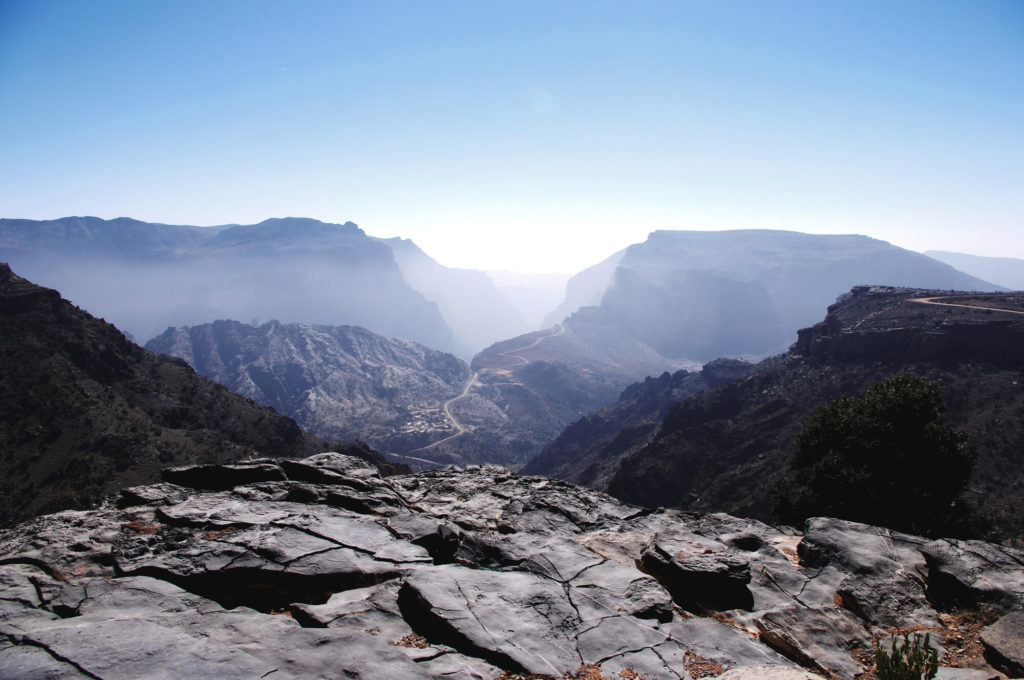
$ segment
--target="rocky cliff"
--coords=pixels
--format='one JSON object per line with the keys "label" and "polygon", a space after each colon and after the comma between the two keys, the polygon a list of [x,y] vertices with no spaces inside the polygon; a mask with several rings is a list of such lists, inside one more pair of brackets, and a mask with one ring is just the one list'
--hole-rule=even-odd
{"label": "rocky cliff", "polygon": [[584,345],[609,345],[619,334],[663,357],[674,360],[704,362],[720,357],[759,357],[785,350],[797,330],[815,322],[825,307],[853,286],[867,283],[940,289],[995,291],[1001,287],[960,272],[947,264],[875,239],[853,235],[817,235],[775,230],[704,231],[655,231],[644,242],[630,246],[617,258],[598,265],[570,284],[586,284],[592,321],[581,338]]}
{"label": "rocky cliff", "polygon": [[[149,352],[129,341],[119,330],[70,304],[56,291],[38,286],[14,274],[6,264],[0,264],[0,517],[0,526],[58,509],[87,507],[122,486],[155,481],[161,468],[174,464],[223,462],[253,455],[304,456],[329,448],[326,441],[303,432],[294,421],[203,378],[184,362]],[[359,444],[349,448],[383,464],[383,458]]]}
{"label": "rocky cliff", "polygon": [[304,430],[328,439],[361,439],[384,451],[406,452],[453,433],[453,427],[443,413],[442,402],[458,394],[469,378],[469,367],[455,356],[406,340],[386,338],[359,327],[269,323],[256,327],[233,321],[219,321],[198,326],[170,329],[145,345],[148,349],[185,360],[202,375],[296,420]]}
{"label": "rocky cliff", "polygon": [[645,510],[563,482],[518,476],[496,467],[438,471],[382,479],[368,463],[329,452],[302,460],[256,460],[240,464],[169,469],[161,484],[125,489],[109,504],[91,511],[69,511],[39,518],[0,533],[0,678],[427,678],[460,680],[525,677],[774,680],[864,679],[876,643],[898,630],[928,631],[940,652],[945,680],[985,680],[1024,672],[1019,634],[1024,616],[1024,553],[979,541],[930,540],[854,523],[816,517],[801,532],[725,515]]}
{"label": "rocky cliff", "polygon": [[[706,511],[717,510],[765,519],[771,516],[770,487],[784,472],[803,418],[824,402],[839,396],[862,394],[870,384],[898,373],[915,373],[942,384],[951,424],[968,432],[981,453],[965,500],[981,508],[992,524],[1011,540],[1024,541],[1024,521],[1017,510],[1024,501],[1024,483],[1019,472],[1024,464],[1024,374],[1021,370],[1021,349],[1024,345],[1024,308],[1016,294],[970,294],[881,287],[857,287],[830,308],[824,321],[801,332],[790,352],[763,361],[749,376],[694,395],[670,407],[655,435],[621,459],[601,454],[602,443],[589,444],[585,427],[580,441],[574,444],[571,430],[558,439],[566,460],[560,462],[558,476],[580,475],[597,461],[602,465],[618,464],[613,476],[597,476],[591,483],[631,502]],[[630,437],[628,423],[615,436]]]}

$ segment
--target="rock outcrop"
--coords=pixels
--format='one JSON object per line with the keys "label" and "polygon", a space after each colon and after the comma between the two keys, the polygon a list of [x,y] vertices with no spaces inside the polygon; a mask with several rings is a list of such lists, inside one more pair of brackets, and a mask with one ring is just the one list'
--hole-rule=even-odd
{"label": "rock outcrop", "polygon": [[40,517],[0,533],[0,678],[309,678],[495,678],[506,671],[558,677],[584,667],[607,678],[854,678],[865,670],[875,641],[899,626],[929,630],[942,647],[945,677],[999,677],[979,654],[963,656],[963,632],[935,605],[947,602],[1004,616],[984,634],[994,663],[1014,663],[1011,635],[1024,602],[1024,553],[986,544],[932,541],[838,520],[814,519],[803,533],[721,514],[701,515],[633,507],[594,491],[539,477],[518,477],[497,466],[440,470],[386,478],[364,460],[327,452],[301,460],[262,459],[243,463],[167,470],[160,484],[127,489],[103,507]]}

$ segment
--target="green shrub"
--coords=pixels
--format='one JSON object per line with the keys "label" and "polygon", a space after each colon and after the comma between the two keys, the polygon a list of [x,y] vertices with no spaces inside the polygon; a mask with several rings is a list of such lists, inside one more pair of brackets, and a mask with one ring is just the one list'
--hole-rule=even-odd
{"label": "green shrub", "polygon": [[966,512],[957,499],[970,477],[977,453],[965,433],[946,424],[945,408],[941,386],[918,376],[896,375],[873,385],[862,396],[838,398],[825,404],[805,419],[789,464],[789,473],[775,489],[776,513],[780,521],[796,524],[811,516],[830,516],[928,535],[947,534]]}
{"label": "green shrub", "polygon": [[911,641],[909,633],[904,635],[902,645],[897,646],[897,637],[892,635],[890,652],[886,652],[880,640],[876,645],[875,664],[875,672],[879,680],[930,680],[936,676],[938,669],[938,655],[936,650],[930,646],[930,635],[926,634],[923,638],[916,633]]}

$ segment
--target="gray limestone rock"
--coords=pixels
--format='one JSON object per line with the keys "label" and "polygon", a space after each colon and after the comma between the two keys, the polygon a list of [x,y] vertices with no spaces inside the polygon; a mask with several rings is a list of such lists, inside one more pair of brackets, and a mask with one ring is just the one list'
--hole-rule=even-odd
{"label": "gray limestone rock", "polygon": [[970,609],[987,608],[1003,612],[1024,606],[1024,552],[1010,548],[980,541],[963,541],[947,539],[941,539],[925,544],[921,550],[929,569],[927,591],[930,600],[944,608],[951,609],[956,607]]}
{"label": "gray limestone rock", "polygon": [[[494,466],[441,470],[384,479],[362,460],[330,452],[299,461],[258,460],[226,466],[195,467],[173,473],[178,482],[126,489],[110,504],[88,512],[59,512],[0,532],[0,678],[311,678],[315,677],[492,680],[506,670],[558,675],[595,663],[608,678],[631,669],[649,680],[689,680],[688,665],[696,659],[728,669],[721,677],[801,680],[809,676],[797,664],[850,679],[861,669],[850,653],[870,651],[870,633],[907,623],[936,621],[933,603],[984,605],[1016,611],[1024,585],[1019,552],[981,542],[931,541],[849,522],[813,519],[804,533],[731,516],[640,510],[596,492],[537,477],[520,477]],[[1012,669],[1016,616],[1012,613],[984,632],[993,663]],[[996,670],[942,669],[948,680],[980,680]]]}
{"label": "gray limestone rock", "polygon": [[745,666],[732,669],[718,676],[718,680],[821,680],[821,676],[799,669],[764,666]]}
{"label": "gray limestone rock", "polygon": [[981,635],[981,640],[985,648],[985,657],[992,666],[1012,677],[1024,677],[1024,610],[1017,610],[1004,616],[994,623],[984,629]]}
{"label": "gray limestone rock", "polygon": [[838,585],[837,593],[843,605],[866,621],[888,627],[936,626],[940,623],[925,594],[926,562],[920,551],[927,539],[849,521],[827,518],[812,518],[807,521],[803,540],[798,547],[802,565],[822,569],[835,566],[845,575]]}
{"label": "gray limestone rock", "polygon": [[865,670],[850,656],[853,652],[872,649],[872,639],[858,618],[844,609],[810,609],[794,607],[786,609],[768,612],[756,619],[761,641],[802,665],[849,680]]}

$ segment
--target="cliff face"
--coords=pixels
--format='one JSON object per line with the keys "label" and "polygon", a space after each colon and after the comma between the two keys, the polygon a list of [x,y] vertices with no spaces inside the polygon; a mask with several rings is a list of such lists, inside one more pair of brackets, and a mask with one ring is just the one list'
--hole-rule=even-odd
{"label": "cliff face", "polygon": [[601,336],[603,328],[614,328],[666,358],[704,362],[723,356],[762,356],[784,350],[797,330],[814,322],[826,306],[853,286],[868,283],[938,289],[994,291],[1000,287],[959,271],[937,260],[867,237],[851,235],[817,235],[775,230],[739,230],[714,232],[662,231],[652,232],[644,243],[633,244],[619,256],[580,274],[578,283],[588,279],[592,313],[604,322],[595,324],[585,339],[592,343],[609,342]]}
{"label": "cliff face", "polygon": [[493,680],[516,672],[552,677],[679,679],[718,676],[725,680],[863,678],[875,645],[897,627],[928,631],[942,647],[942,677],[994,678],[997,670],[1020,675],[1019,646],[1012,636],[1024,605],[1024,553],[979,541],[932,540],[826,517],[809,520],[803,532],[721,514],[697,515],[668,510],[647,511],[563,482],[514,475],[497,467],[436,471],[383,479],[367,463],[331,452],[300,460],[270,460],[166,470],[161,484],[126,489],[108,506],[41,517],[0,534],[0,677],[95,678],[307,678],[311,677]]}
{"label": "cliff face", "polygon": [[893,363],[932,362],[950,364],[976,361],[1013,368],[1024,363],[1024,294],[953,293],[948,291],[922,291],[910,289],[858,286],[829,309],[825,321],[800,331],[792,351],[802,356],[825,360]]}
{"label": "cliff face", "polygon": [[404,452],[451,433],[451,427],[441,411],[441,403],[459,393],[469,377],[469,367],[456,357],[407,340],[387,338],[358,327],[270,323],[255,327],[233,321],[219,321],[209,324],[168,330],[145,345],[148,349],[186,360],[202,375],[295,419],[306,431],[330,439],[361,439],[387,451]]}
{"label": "cliff face", "polygon": [[457,343],[434,303],[429,302],[404,279],[388,244],[369,237],[353,223],[331,224],[303,218],[270,219],[255,225],[230,225],[206,228],[146,223],[126,218],[103,220],[92,217],[72,217],[49,221],[0,219],[0,257],[32,280],[57,289],[77,304],[144,341],[170,326],[197,325],[218,319],[265,320],[337,325],[358,325],[389,336],[409,338],[443,350],[455,350]]}
{"label": "cliff face", "polygon": [[[0,429],[0,524],[7,524],[49,511],[87,507],[122,486],[154,481],[163,466],[196,462],[221,462],[253,455],[302,456],[328,449],[327,441],[305,434],[295,422],[197,375],[186,363],[146,351],[125,338],[119,330],[71,305],[56,291],[38,286],[14,274],[6,264],[0,264]],[[365,456],[384,460],[362,447]]]}
{"label": "cliff face", "polygon": [[[655,434],[639,441],[609,474],[599,475],[589,482],[633,503],[697,510],[720,510],[765,519],[771,515],[769,491],[773,482],[783,475],[803,418],[824,402],[841,395],[859,395],[872,383],[898,373],[915,373],[942,384],[950,423],[970,434],[980,453],[967,498],[1005,535],[1019,541],[1024,537],[1024,522],[1016,510],[1024,500],[1024,486],[1019,471],[1024,463],[1024,375],[1021,371],[1024,323],[1020,297],[1014,294],[956,295],[950,292],[878,287],[857,287],[830,308],[825,321],[800,332],[798,341],[788,353],[761,362],[749,376],[688,397],[669,407]],[[559,438],[559,449],[567,453],[556,474],[578,480],[606,444],[588,444],[585,431],[577,443],[570,429]],[[626,442],[633,432],[627,423],[615,436]]]}

